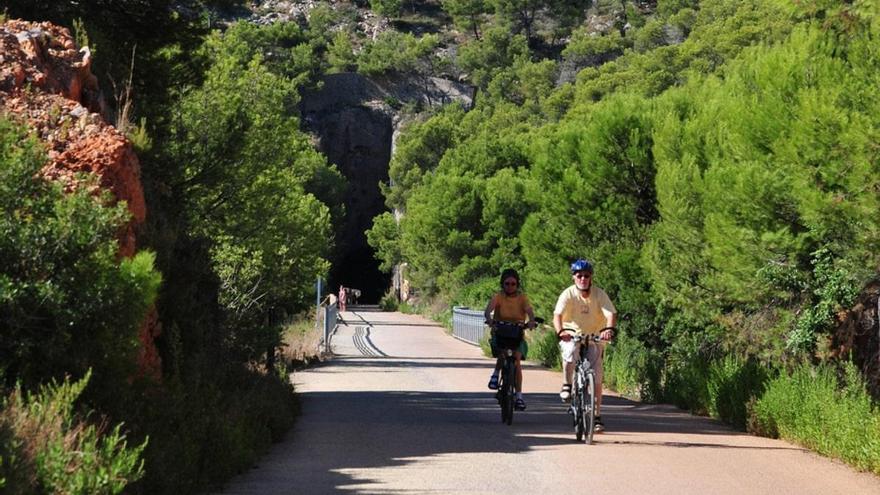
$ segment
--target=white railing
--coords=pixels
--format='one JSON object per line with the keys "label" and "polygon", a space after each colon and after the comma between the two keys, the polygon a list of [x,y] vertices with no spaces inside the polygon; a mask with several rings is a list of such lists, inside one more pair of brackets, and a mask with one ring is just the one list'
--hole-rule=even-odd
{"label": "white railing", "polygon": [[485,334],[488,329],[484,323],[484,315],[482,311],[475,310],[465,307],[453,307],[453,335],[460,340],[476,345],[480,345],[480,341],[484,338]]}
{"label": "white railing", "polygon": [[330,340],[338,325],[338,307],[336,302],[330,303],[329,298],[325,298],[324,302],[317,307],[316,318],[316,324],[321,332],[321,339],[319,345],[319,350],[325,352],[330,352]]}

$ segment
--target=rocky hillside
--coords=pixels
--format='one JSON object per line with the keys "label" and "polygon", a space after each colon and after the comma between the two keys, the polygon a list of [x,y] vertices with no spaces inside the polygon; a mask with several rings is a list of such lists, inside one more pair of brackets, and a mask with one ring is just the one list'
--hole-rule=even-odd
{"label": "rocky hillside", "polygon": [[[119,235],[120,256],[131,257],[137,249],[137,232],[147,216],[140,176],[140,164],[130,141],[113,126],[109,124],[101,91],[90,68],[91,61],[89,47],[78,48],[68,29],[49,24],[9,20],[0,27],[0,111],[25,125],[46,146],[48,161],[41,171],[45,178],[63,182],[66,188],[78,188],[79,174],[96,174],[100,188],[109,190],[117,200],[125,201],[132,219]],[[141,331],[142,349],[141,368],[145,373],[157,372],[159,363],[153,340],[158,331],[157,324],[144,324]]]}

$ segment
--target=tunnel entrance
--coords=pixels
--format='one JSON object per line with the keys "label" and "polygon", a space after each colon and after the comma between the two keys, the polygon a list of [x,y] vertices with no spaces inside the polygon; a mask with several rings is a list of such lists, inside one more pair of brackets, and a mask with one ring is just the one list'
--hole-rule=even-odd
{"label": "tunnel entrance", "polygon": [[347,181],[345,200],[345,216],[342,224],[336,226],[336,245],[326,290],[336,292],[340,285],[360,290],[359,304],[377,304],[390,285],[391,275],[380,271],[372,249],[367,243],[365,231],[372,227],[372,218],[387,210],[379,186],[380,182],[387,182],[392,143],[392,117],[380,108],[364,105],[370,98],[368,83],[357,74],[337,74],[326,78],[322,89],[314,94],[305,95],[302,102],[304,122],[311,132],[319,137],[319,149],[340,171]]}

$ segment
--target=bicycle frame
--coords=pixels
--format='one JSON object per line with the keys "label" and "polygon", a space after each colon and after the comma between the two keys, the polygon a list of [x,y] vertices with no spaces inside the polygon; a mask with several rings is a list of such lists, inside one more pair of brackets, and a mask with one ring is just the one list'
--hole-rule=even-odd
{"label": "bicycle frame", "polygon": [[502,350],[504,354],[501,372],[501,379],[498,393],[500,394],[499,401],[501,408],[501,412],[502,422],[511,425],[513,416],[515,399],[516,367],[516,362],[514,356],[514,349],[506,348]]}
{"label": "bicycle frame", "polygon": [[587,445],[592,444],[595,424],[596,380],[595,371],[587,358],[587,350],[590,343],[589,338],[575,338],[579,341],[583,340],[580,350],[580,358],[575,371],[570,410],[573,417],[577,441],[584,441]]}
{"label": "bicycle frame", "polygon": [[[587,357],[587,352],[590,345],[596,345],[603,340],[597,335],[575,335],[571,339],[577,343],[581,343],[578,363],[575,369],[571,401],[569,412],[573,418],[577,442],[584,441],[587,445],[592,444],[595,424],[597,396],[596,398],[597,382],[596,373]],[[614,329],[613,327],[604,327],[599,333],[605,330]]]}
{"label": "bicycle frame", "polygon": [[499,326],[504,325],[505,332],[496,327],[497,331],[496,337],[499,338],[499,349],[503,360],[499,386],[498,397],[501,408],[501,416],[502,422],[511,425],[515,406],[516,394],[516,361],[515,356],[520,340],[524,337],[523,333],[525,329],[525,325],[499,322]]}

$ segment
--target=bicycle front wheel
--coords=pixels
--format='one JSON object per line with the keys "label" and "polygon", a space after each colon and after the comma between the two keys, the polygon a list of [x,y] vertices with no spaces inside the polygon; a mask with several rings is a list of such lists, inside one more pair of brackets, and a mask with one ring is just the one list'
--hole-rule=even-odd
{"label": "bicycle front wheel", "polygon": [[574,420],[576,439],[579,442],[583,441],[585,433],[585,424],[583,420],[585,415],[585,411],[582,397],[583,395],[579,390],[572,400],[572,413],[574,416]]}
{"label": "bicycle front wheel", "polygon": [[585,432],[585,436],[584,440],[587,445],[592,444],[595,425],[595,395],[596,391],[595,374],[593,370],[589,370],[586,375],[585,386],[583,397],[584,402],[583,407],[583,420]]}
{"label": "bicycle front wheel", "polygon": [[505,382],[507,385],[504,391],[504,396],[503,407],[506,411],[506,424],[511,425],[514,412],[515,398],[515,366],[511,361],[505,370]]}
{"label": "bicycle front wheel", "polygon": [[572,391],[571,406],[571,411],[573,416],[576,436],[578,442],[584,441],[586,433],[586,424],[585,420],[587,411],[585,399],[586,391],[586,375],[578,368],[574,387]]}
{"label": "bicycle front wheel", "polygon": [[497,393],[501,410],[501,419],[502,423],[508,423],[508,407],[509,397],[507,392],[508,386],[506,381],[506,377],[503,376],[501,384]]}

